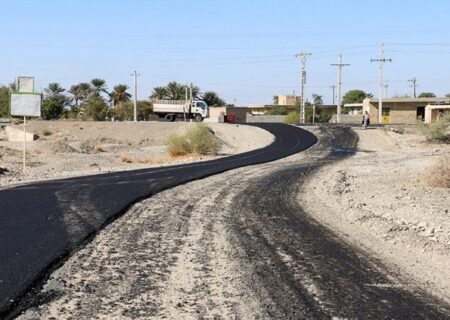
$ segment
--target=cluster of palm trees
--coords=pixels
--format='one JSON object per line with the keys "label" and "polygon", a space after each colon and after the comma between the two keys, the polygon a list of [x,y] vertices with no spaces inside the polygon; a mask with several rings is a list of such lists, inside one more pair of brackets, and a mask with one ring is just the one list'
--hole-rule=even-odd
{"label": "cluster of palm trees", "polygon": [[[123,119],[128,119],[132,110],[130,101],[131,95],[127,90],[130,88],[124,84],[115,85],[112,91],[108,91],[105,79],[95,78],[88,82],[82,82],[71,86],[69,90],[64,89],[58,82],[51,83],[44,90],[44,99],[42,111],[44,119],[56,119],[62,117],[73,118],[88,117],[96,120],[100,120],[113,117]],[[220,98],[218,94],[212,91],[208,91],[201,93],[199,87],[193,86],[188,87],[173,81],[164,86],[155,87],[152,92],[149,100],[185,100],[191,93],[193,99],[202,100],[206,102],[209,106],[221,106],[225,105],[225,101]],[[138,108],[142,109],[142,117],[145,118],[151,108],[151,102],[139,101]]]}
{"label": "cluster of palm trees", "polygon": [[[126,91],[130,88],[124,84],[119,84],[114,87],[113,91],[109,92],[107,90],[106,81],[98,78],[94,78],[89,82],[82,82],[71,86],[67,92],[73,96],[67,102],[72,102],[74,106],[79,107],[81,103],[91,96],[94,95],[98,96],[104,94],[110,99],[108,99],[114,106],[121,102],[125,102],[130,100],[131,94]],[[66,90],[58,83],[50,83],[46,89],[44,89],[45,94],[49,96],[53,96],[63,94]]]}
{"label": "cluster of palm trees", "polygon": [[201,94],[199,87],[193,85],[189,86],[180,84],[174,81],[173,81],[164,86],[156,87],[154,88],[150,97],[151,100],[184,100],[192,94],[193,99],[203,100],[205,102],[210,106],[222,106],[226,104],[224,100],[220,98],[216,92],[212,91],[207,91]]}

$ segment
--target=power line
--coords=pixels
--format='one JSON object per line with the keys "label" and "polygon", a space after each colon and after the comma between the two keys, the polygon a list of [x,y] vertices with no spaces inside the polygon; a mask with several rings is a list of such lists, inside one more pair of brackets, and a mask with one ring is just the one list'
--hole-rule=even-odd
{"label": "power line", "polygon": [[329,64],[332,66],[338,66],[338,81],[337,85],[338,89],[337,102],[337,113],[336,122],[339,123],[341,122],[341,98],[342,78],[342,68],[345,66],[350,66],[350,64],[346,64],[342,63],[342,53],[339,54],[339,59],[337,64]]}
{"label": "power line", "polygon": [[382,123],[382,106],[383,86],[384,86],[383,79],[383,64],[386,62],[392,62],[392,59],[386,59],[384,56],[384,45],[385,44],[381,43],[380,48],[380,57],[377,59],[371,59],[371,62],[379,62],[380,66],[380,74],[379,101],[378,124],[381,125]]}
{"label": "power line", "polygon": [[300,119],[300,123],[304,124],[305,122],[305,95],[306,75],[306,60],[308,56],[311,56],[311,53],[307,53],[301,52],[300,54],[296,54],[295,57],[300,58],[301,62],[301,102]]}

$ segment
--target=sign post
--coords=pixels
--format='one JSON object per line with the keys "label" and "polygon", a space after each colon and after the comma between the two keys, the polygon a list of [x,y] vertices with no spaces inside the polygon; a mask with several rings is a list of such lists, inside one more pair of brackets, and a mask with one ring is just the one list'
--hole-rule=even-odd
{"label": "sign post", "polygon": [[41,113],[42,95],[34,92],[34,77],[18,77],[17,84],[17,92],[11,93],[10,98],[10,116],[23,116],[23,172],[25,175],[26,169],[26,120],[27,116],[30,117],[40,117]]}

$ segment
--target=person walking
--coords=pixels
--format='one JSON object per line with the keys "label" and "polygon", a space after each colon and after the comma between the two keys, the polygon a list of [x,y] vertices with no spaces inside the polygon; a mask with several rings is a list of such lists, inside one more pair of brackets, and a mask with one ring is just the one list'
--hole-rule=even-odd
{"label": "person walking", "polygon": [[365,113],[363,115],[362,124],[362,128],[365,129],[370,125],[370,117],[367,111],[365,111]]}

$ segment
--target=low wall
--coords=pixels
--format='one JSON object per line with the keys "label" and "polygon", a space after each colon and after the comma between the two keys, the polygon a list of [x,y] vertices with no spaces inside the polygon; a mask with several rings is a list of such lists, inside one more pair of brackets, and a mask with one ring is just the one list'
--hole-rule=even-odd
{"label": "low wall", "polygon": [[246,120],[246,122],[251,123],[283,123],[286,116],[284,115],[247,115]]}

